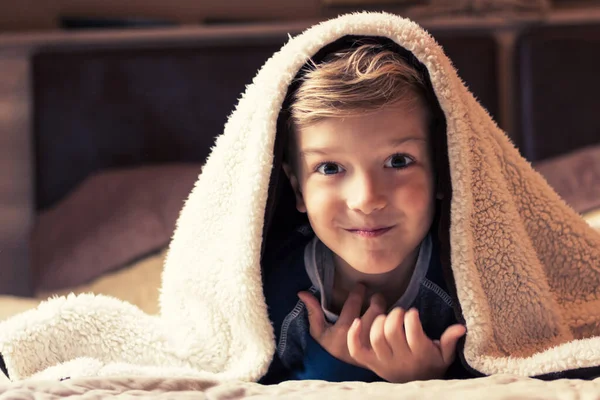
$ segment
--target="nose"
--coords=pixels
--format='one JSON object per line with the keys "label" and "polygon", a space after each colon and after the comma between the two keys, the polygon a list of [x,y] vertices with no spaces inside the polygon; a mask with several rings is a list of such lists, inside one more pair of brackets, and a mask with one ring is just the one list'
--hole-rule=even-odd
{"label": "nose", "polygon": [[364,173],[360,174],[357,173],[352,179],[350,184],[347,188],[347,205],[351,210],[360,212],[367,215],[384,208],[387,204],[387,197],[385,191],[385,186],[380,177],[374,176],[375,174]]}

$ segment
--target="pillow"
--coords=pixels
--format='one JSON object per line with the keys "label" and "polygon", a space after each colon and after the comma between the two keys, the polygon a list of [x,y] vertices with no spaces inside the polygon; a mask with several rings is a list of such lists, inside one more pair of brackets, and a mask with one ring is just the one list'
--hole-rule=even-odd
{"label": "pillow", "polygon": [[35,291],[51,291],[83,284],[167,246],[173,233],[178,215],[200,172],[201,166],[197,164],[183,165],[179,164],[141,167],[131,169],[111,170],[93,175],[88,178],[56,206],[41,213],[33,229],[32,242],[32,266]]}
{"label": "pillow", "polygon": [[162,251],[152,254],[116,270],[109,272],[90,282],[83,285],[71,287],[55,291],[41,292],[36,293],[36,299],[45,300],[50,297],[59,296],[65,296],[71,293],[77,294],[92,293],[110,296],[127,302],[136,306],[148,314],[157,314],[159,310],[159,290],[161,283],[163,264],[168,251],[165,247]]}
{"label": "pillow", "polygon": [[563,199],[577,212],[582,214],[600,209],[600,144],[591,146],[557,157],[534,164],[534,168],[538,170]]}

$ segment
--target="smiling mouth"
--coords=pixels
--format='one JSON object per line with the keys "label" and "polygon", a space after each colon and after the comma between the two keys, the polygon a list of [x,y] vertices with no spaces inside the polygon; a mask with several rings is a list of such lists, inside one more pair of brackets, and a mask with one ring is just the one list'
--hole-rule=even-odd
{"label": "smiling mouth", "polygon": [[385,228],[369,229],[348,229],[347,231],[358,236],[367,238],[371,238],[378,237],[383,235],[392,229],[394,227],[383,227]]}

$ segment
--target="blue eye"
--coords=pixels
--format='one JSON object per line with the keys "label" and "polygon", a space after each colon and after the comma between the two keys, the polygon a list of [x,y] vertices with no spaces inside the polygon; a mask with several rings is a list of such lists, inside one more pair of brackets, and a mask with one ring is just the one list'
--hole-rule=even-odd
{"label": "blue eye", "polygon": [[326,162],[321,164],[317,167],[316,171],[324,175],[334,175],[344,171],[342,167],[335,163],[331,162]]}
{"label": "blue eye", "polygon": [[389,168],[400,169],[406,168],[407,167],[413,163],[414,163],[414,160],[410,157],[406,155],[400,154],[395,154],[386,160],[385,166]]}

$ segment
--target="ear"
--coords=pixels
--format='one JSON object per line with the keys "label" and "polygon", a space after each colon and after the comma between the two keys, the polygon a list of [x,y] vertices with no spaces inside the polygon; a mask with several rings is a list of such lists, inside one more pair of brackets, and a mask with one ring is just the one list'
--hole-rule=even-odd
{"label": "ear", "polygon": [[300,186],[297,177],[288,163],[283,163],[282,166],[285,173],[289,180],[295,195],[296,203],[296,207],[299,212],[306,213],[307,211],[303,198]]}

